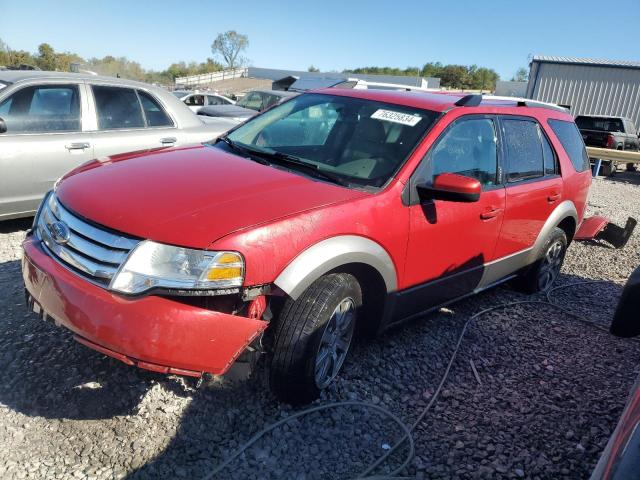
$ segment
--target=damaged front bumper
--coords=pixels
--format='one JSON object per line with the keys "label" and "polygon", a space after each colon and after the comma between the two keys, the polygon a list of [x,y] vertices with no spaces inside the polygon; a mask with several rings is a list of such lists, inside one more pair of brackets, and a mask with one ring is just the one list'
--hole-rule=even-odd
{"label": "damaged front bumper", "polygon": [[29,235],[23,243],[24,254],[22,262],[23,277],[29,300],[33,308],[73,332],[80,343],[129,364],[159,372],[196,376],[206,373],[223,375],[238,357],[267,327],[266,321],[213,311],[157,296],[147,296],[139,298],[126,298],[112,293],[85,280],[57,262],[42,250],[37,239]]}

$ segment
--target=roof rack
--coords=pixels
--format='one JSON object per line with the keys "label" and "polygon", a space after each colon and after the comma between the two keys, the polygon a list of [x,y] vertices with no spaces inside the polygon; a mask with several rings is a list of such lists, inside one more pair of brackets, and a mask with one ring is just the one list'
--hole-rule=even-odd
{"label": "roof rack", "polygon": [[514,102],[517,107],[545,108],[563,112],[568,112],[568,109],[555,104],[539,101],[517,97],[494,96],[490,95],[474,94],[470,94],[464,96],[455,102],[455,105],[461,107],[473,107],[478,106],[485,100],[494,100]]}
{"label": "roof rack", "polygon": [[466,107],[472,107],[479,106],[483,100],[483,96],[480,94],[470,94],[464,96],[455,102],[455,106]]}

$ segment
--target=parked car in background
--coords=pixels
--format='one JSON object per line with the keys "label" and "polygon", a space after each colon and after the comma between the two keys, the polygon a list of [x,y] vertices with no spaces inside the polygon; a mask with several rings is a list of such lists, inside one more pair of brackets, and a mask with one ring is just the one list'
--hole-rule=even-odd
{"label": "parked car in background", "polygon": [[295,97],[251,119],[211,145],[125,156],[107,165],[98,161],[68,173],[45,199],[31,232],[24,241],[23,276],[32,307],[74,332],[77,341],[124,362],[160,372],[194,376],[224,374],[238,358],[250,364],[253,356],[267,350],[271,388],[284,402],[301,403],[314,399],[337,377],[356,334],[371,335],[465,297],[512,279],[526,292],[548,291],[558,276],[568,247],[583,219],[591,177],[584,144],[572,117],[564,109],[526,100],[395,91],[327,89]]}
{"label": "parked car in background", "polygon": [[[575,121],[582,135],[584,141],[587,146],[610,149],[639,151],[640,141],[636,127],[631,119],[623,117],[618,117],[594,115],[581,115],[576,117]],[[636,170],[633,163],[627,165],[627,170]],[[609,169],[614,165],[610,162],[606,164]],[[610,173],[608,169],[606,173]]]}
{"label": "parked car in background", "polygon": [[197,115],[209,117],[222,117],[237,123],[242,122],[271,107],[299,94],[298,92],[294,92],[275,90],[256,90],[248,93],[234,105],[205,106],[201,108],[197,111]]}
{"label": "parked car in background", "polygon": [[5,219],[33,215],[45,192],[51,189],[56,179],[68,171],[89,160],[128,152],[172,146],[181,146],[211,141],[230,127],[229,123],[219,122],[205,123],[188,109],[182,102],[165,90],[146,84],[122,79],[84,74],[37,71],[0,71],[0,158],[0,219]]}
{"label": "parked car in background", "polygon": [[222,95],[216,93],[204,92],[194,92],[174,91],[172,93],[185,103],[195,114],[203,106],[226,105],[234,105],[236,102]]}

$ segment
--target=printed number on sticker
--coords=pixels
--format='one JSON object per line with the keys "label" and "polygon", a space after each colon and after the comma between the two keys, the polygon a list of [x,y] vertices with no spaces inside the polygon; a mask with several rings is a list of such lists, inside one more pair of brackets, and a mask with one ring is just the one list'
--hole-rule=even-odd
{"label": "printed number on sticker", "polygon": [[421,119],[421,117],[415,115],[409,114],[388,110],[383,109],[379,109],[371,115],[371,118],[406,125],[411,126],[415,126]]}

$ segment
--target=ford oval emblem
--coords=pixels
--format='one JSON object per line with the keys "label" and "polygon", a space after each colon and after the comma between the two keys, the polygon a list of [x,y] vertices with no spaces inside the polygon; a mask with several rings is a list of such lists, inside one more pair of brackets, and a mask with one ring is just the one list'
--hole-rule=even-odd
{"label": "ford oval emblem", "polygon": [[65,244],[69,241],[70,237],[70,232],[68,227],[65,223],[60,221],[57,221],[49,225],[49,230],[54,241],[59,244]]}

